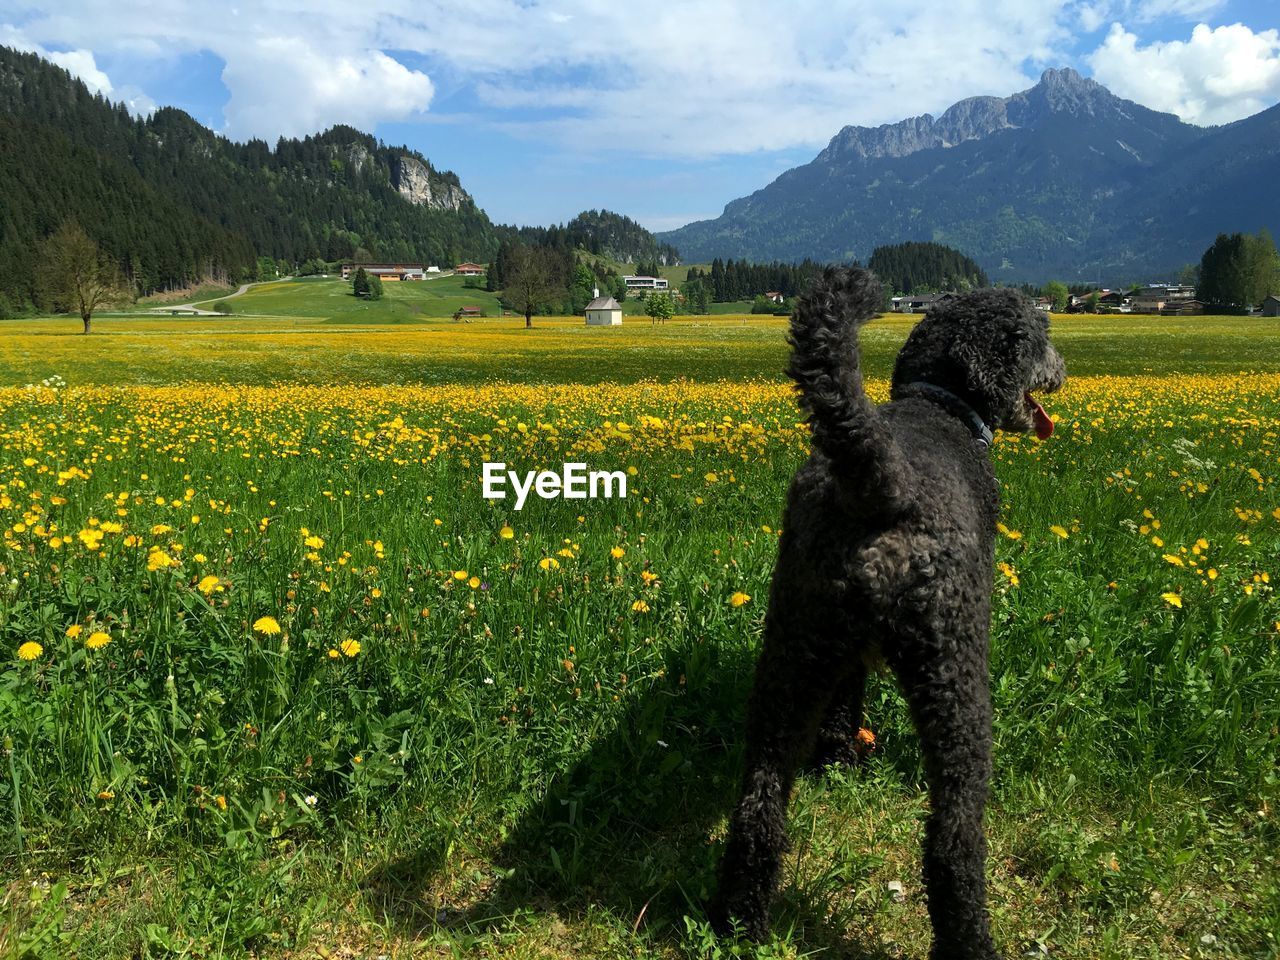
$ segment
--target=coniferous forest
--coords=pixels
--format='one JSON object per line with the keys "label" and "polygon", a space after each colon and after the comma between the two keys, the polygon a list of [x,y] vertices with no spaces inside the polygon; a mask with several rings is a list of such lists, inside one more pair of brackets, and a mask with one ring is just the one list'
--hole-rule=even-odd
{"label": "coniferous forest", "polygon": [[910,241],[876,248],[869,259],[868,266],[880,279],[887,293],[906,294],[961,290],[989,285],[988,276],[974,260],[954,248],[933,242]]}
{"label": "coniferous forest", "polygon": [[[208,130],[182,111],[164,107],[148,118],[137,118],[89,90],[64,70],[34,55],[0,47],[0,189],[4,214],[0,232],[0,311],[24,310],[33,301],[33,272],[37,243],[66,221],[78,222],[116,261],[137,294],[213,279],[234,281],[253,278],[259,256],[298,265],[308,260],[332,261],[350,257],[401,258],[448,264],[467,259],[487,261],[496,250],[499,232],[451,173],[435,171],[422,156],[405,148],[388,148],[366,134],[342,125],[304,139],[281,139],[273,149],[260,139],[238,144]],[[428,185],[432,199],[411,203],[397,187],[407,168]]]}

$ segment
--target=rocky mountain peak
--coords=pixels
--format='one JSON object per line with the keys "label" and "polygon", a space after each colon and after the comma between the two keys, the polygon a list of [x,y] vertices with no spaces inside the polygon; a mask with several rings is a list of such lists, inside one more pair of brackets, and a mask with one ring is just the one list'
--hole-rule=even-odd
{"label": "rocky mountain peak", "polygon": [[1007,97],[977,96],[958,101],[936,118],[928,114],[877,127],[847,126],[836,135],[815,161],[820,163],[851,158],[901,157],[926,149],[951,147],[970,140],[983,138],[1009,127],[1036,127],[1054,113],[1079,117],[1122,112],[1125,103],[1095,81],[1084,77],[1071,67],[1046,69],[1034,87]]}

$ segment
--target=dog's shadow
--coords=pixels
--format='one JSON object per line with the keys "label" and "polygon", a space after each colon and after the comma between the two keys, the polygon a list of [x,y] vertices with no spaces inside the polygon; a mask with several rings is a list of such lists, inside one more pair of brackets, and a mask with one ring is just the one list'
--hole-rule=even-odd
{"label": "dog's shadow", "polygon": [[[700,645],[672,652],[666,677],[633,698],[612,731],[600,737],[569,771],[554,780],[542,800],[520,815],[493,859],[497,881],[459,913],[430,894],[449,857],[443,843],[384,864],[364,879],[364,896],[372,910],[405,936],[478,935],[503,930],[515,915],[551,911],[564,920],[602,911],[648,938],[674,946],[705,935],[705,905],[713,891],[723,828],[739,787],[743,715],[755,661],[751,651],[713,652]],[[891,955],[869,945],[852,942],[795,891],[786,889],[775,910],[776,930],[791,930],[791,940],[839,957],[885,960]]]}

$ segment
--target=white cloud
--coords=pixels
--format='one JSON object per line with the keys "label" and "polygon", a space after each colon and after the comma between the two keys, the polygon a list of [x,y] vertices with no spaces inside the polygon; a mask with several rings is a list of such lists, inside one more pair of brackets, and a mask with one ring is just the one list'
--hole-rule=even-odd
{"label": "white cloud", "polygon": [[429,78],[377,50],[362,50],[339,54],[317,49],[298,38],[264,37],[238,50],[236,56],[228,59],[221,78],[231,95],[225,110],[227,134],[239,138],[257,136],[273,140],[277,136],[303,136],[338,122],[366,129],[381,120],[400,120],[426,108],[435,92]]}
{"label": "white cloud", "polygon": [[1221,124],[1251,115],[1280,100],[1280,31],[1273,29],[1256,32],[1241,23],[1213,28],[1199,23],[1188,41],[1155,42],[1142,47],[1137,36],[1114,23],[1104,42],[1087,58],[1095,78],[1117,94],[1155,109],[1171,112],[1188,121],[1200,124]]}
{"label": "white cloud", "polygon": [[98,68],[93,53],[88,50],[81,49],[63,52],[40,50],[41,55],[80,78],[92,92],[108,96],[113,93],[113,86],[108,76]]}
{"label": "white cloud", "polygon": [[[844,124],[874,125],[943,109],[964,96],[1011,93],[1032,85],[1043,67],[1070,63],[1077,30],[1094,31],[1116,16],[1131,22],[1196,15],[1221,7],[1223,0],[901,0],[895,4],[791,0],[782,11],[775,0],[696,0],[644,7],[585,0],[423,0],[409,8],[399,0],[366,0],[355,9],[345,0],[268,0],[239,6],[196,0],[125,0],[105,5],[95,0],[61,0],[54,11],[28,18],[20,28],[43,47],[95,52],[104,63],[166,59],[207,50],[224,60],[225,132],[238,137],[309,133],[340,121],[371,131],[380,121],[411,119],[433,105],[438,85],[476,126],[555,143],[570,149],[698,157],[822,146]],[[1205,120],[1227,115],[1257,109],[1274,91],[1255,82],[1263,61],[1243,69],[1220,60],[1247,52],[1241,38],[1218,29],[1206,48],[1195,34],[1189,44],[1140,46],[1135,36],[1114,30],[1092,58],[1095,76],[1127,96]],[[1241,70],[1254,78],[1221,93],[1210,81]],[[1170,75],[1188,84],[1185,95],[1171,101]],[[1266,60],[1269,32],[1251,35]],[[1208,78],[1197,90],[1192,82],[1198,69]],[[1147,83],[1141,74],[1153,70],[1163,79]]]}
{"label": "white cloud", "polygon": [[827,0],[793,0],[783,12],[769,0],[699,0],[644,9],[594,0],[556,0],[554,6],[530,0],[426,0],[409,9],[397,0],[367,0],[356,8],[338,0],[273,0],[237,6],[182,0],[158,3],[63,0],[55,9],[22,22],[22,29],[40,43],[146,60],[209,50],[225,61],[226,132],[238,137],[306,133],[340,121],[370,129],[382,120],[403,119],[428,108],[435,88],[420,62],[448,76],[451,90],[464,89],[479,95],[487,122],[517,135],[652,154],[711,155],[824,144],[844,123],[887,123],[915,113],[941,110],[963,95],[1020,90],[1034,82],[1039,67],[1059,62],[1070,34],[1060,22],[1072,0],[903,0],[890,11],[868,2],[831,5]]}
{"label": "white cloud", "polygon": [[1119,21],[1146,23],[1170,19],[1189,21],[1200,20],[1226,6],[1228,0],[1081,0],[1077,9],[1077,16],[1083,32],[1092,33],[1108,22]]}

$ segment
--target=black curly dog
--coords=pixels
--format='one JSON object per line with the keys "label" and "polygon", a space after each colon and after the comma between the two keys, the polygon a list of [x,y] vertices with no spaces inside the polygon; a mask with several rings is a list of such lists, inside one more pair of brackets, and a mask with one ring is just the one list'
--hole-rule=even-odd
{"label": "black curly dog", "polygon": [[887,662],[901,684],[921,741],[931,801],[924,842],[924,873],[934,937],[933,960],[996,957],[986,909],[983,819],[991,766],[991,710],[988,669],[991,582],[999,495],[988,453],[992,430],[1052,432],[1053,424],[1031,392],[1057,390],[1065,380],[1065,364],[1048,339],[1048,319],[1017,291],[998,289],[969,292],[934,306],[912,331],[895,362],[889,404],[877,407],[864,394],[857,344],[859,327],[878,313],[882,303],[881,285],[870,272],[856,268],[831,268],[797,307],[791,323],[790,371],[812,430],[812,452],[791,483],[747,723],[745,771],[740,799],[733,813],[711,916],[717,931],[729,932],[735,920],[751,939],[765,938],[781,859],[787,848],[786,810],[797,769],[808,764],[855,763],[867,669]]}

